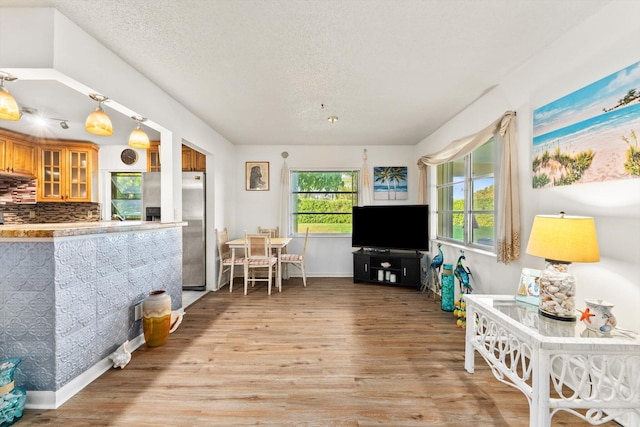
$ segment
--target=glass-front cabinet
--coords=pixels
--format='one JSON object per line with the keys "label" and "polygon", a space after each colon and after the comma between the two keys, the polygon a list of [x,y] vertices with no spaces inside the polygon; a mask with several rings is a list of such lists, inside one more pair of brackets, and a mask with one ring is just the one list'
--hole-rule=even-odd
{"label": "glass-front cabinet", "polygon": [[98,166],[98,148],[92,143],[70,143],[65,145],[58,144],[54,146],[40,146],[39,151],[39,168],[40,176],[38,181],[37,200],[42,201],[83,202],[89,202],[97,200],[97,194],[92,196],[92,185],[97,176]]}

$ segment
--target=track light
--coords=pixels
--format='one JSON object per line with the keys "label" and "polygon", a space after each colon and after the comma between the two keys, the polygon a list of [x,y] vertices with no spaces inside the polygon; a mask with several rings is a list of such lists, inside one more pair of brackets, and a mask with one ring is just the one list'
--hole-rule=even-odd
{"label": "track light", "polygon": [[6,72],[0,71],[0,119],[16,121],[20,119],[21,115],[20,109],[15,99],[4,86],[4,81],[12,81],[18,78]]}
{"label": "track light", "polygon": [[104,111],[102,107],[102,103],[108,101],[108,97],[94,93],[89,95],[90,98],[98,102],[98,106],[87,118],[85,126],[86,131],[92,134],[103,136],[109,136],[113,134],[113,129],[111,121],[107,114]]}
{"label": "track light", "polygon": [[132,116],[131,119],[138,121],[137,126],[131,133],[129,139],[129,146],[133,148],[145,149],[149,149],[150,145],[149,139],[147,135],[141,127],[141,123],[147,120],[146,118],[139,116]]}

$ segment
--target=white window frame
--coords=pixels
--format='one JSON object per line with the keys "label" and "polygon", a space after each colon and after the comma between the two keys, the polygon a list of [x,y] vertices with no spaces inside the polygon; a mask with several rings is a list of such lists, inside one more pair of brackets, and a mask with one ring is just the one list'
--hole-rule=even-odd
{"label": "white window frame", "polygon": [[[294,188],[295,183],[293,177],[295,173],[306,173],[310,172],[323,173],[333,173],[337,172],[344,173],[355,173],[357,176],[357,182],[354,183],[353,190],[348,193],[355,195],[355,205],[357,205],[360,192],[361,171],[360,168],[350,168],[346,167],[342,168],[297,168],[289,170],[289,179],[290,183],[289,188],[290,195],[289,199],[288,220],[288,227],[291,236],[301,236],[305,234],[293,230],[295,221],[293,216],[299,214],[293,211],[295,206],[295,195],[301,193]],[[313,233],[313,237],[342,237],[351,236],[351,233]],[[336,193],[332,191],[327,191],[326,194]]]}
{"label": "white window frame", "polygon": [[[435,214],[436,224],[435,228],[437,240],[466,248],[471,248],[489,252],[496,255],[496,250],[497,232],[496,228],[497,222],[497,214],[496,210],[497,202],[497,190],[499,169],[498,154],[498,143],[494,136],[486,142],[488,143],[493,140],[493,172],[489,173],[472,176],[472,157],[476,151],[485,146],[486,143],[466,156],[464,156],[464,175],[463,179],[442,184],[438,184],[436,179],[436,210]],[[439,199],[438,195],[440,190],[447,187],[453,187],[462,183],[464,186],[464,208],[462,212],[464,217],[463,222],[463,241],[450,237],[439,235],[440,224],[438,222],[441,214],[459,212],[452,209],[443,210],[438,204]],[[473,205],[473,182],[484,178],[493,178],[493,183],[494,191],[493,198],[494,202],[492,211],[476,209]],[[492,245],[487,245],[473,242],[473,222],[474,214],[492,214],[494,224]],[[435,167],[437,168],[443,167],[460,159],[454,160]],[[436,178],[439,172],[436,169]],[[453,199],[451,205],[453,208]]]}

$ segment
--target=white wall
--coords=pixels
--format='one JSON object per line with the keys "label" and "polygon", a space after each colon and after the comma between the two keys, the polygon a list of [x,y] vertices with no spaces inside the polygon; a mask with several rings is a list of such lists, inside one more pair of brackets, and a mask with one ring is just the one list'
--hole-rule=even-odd
{"label": "white wall", "polygon": [[[584,298],[603,298],[615,304],[614,313],[618,319],[618,327],[640,331],[640,317],[637,313],[640,304],[640,179],[621,180],[546,189],[532,189],[531,156],[532,113],[534,109],[583,87],[640,60],[637,49],[640,38],[640,27],[621,24],[640,14],[640,2],[611,3],[599,13],[555,42],[544,51],[510,74],[492,91],[484,96],[418,145],[416,153],[422,155],[435,152],[452,140],[474,132],[489,124],[507,110],[515,110],[517,114],[517,130],[521,197],[522,243],[520,260],[508,265],[498,264],[494,257],[466,251],[467,263],[472,272],[477,293],[514,294],[522,267],[544,268],[544,260],[526,254],[525,250],[535,214],[556,214],[561,211],[574,215],[593,216],[596,223],[601,259],[599,263],[574,264],[570,267],[578,282],[576,301],[579,309],[585,307]],[[455,262],[459,254],[457,248],[443,246],[446,261]]]}
{"label": "white wall", "polygon": [[[289,153],[287,164],[290,169],[301,168],[351,168],[360,169],[363,163],[363,150],[367,149],[369,175],[373,176],[373,166],[408,166],[408,182],[417,182],[417,170],[414,146],[237,146],[234,173],[234,178],[237,205],[235,226],[229,229],[232,236],[240,237],[246,231],[250,232],[257,231],[257,226],[270,227],[279,225],[281,190],[280,178],[283,161],[281,153],[285,151]],[[351,237],[309,236],[306,255],[306,268],[308,276],[352,276],[353,267]],[[247,162],[268,161],[270,165],[270,191],[245,191],[245,163]],[[416,187],[409,187],[409,200],[394,203],[403,204],[417,203],[417,183]],[[290,252],[300,250],[303,238],[297,238],[292,242]],[[374,202],[372,204],[387,204],[391,202]],[[293,269],[292,274],[298,274]]]}

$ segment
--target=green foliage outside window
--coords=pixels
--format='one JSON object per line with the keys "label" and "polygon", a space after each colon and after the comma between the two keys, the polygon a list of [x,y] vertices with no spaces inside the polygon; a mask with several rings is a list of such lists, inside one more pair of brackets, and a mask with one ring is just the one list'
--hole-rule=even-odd
{"label": "green foliage outside window", "polygon": [[352,206],[357,205],[358,197],[358,171],[292,171],[292,220],[294,233],[304,233],[308,226],[310,233],[350,233],[352,229]]}
{"label": "green foliage outside window", "polygon": [[141,192],[142,175],[138,172],[115,172],[111,174],[111,216],[118,215],[125,219],[140,220],[142,207]]}

